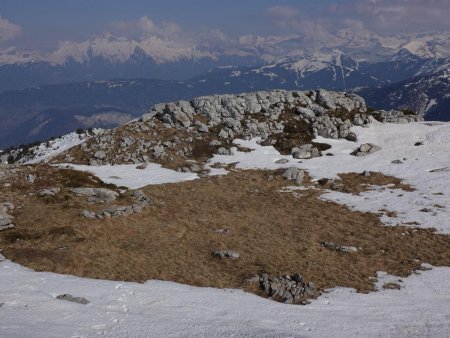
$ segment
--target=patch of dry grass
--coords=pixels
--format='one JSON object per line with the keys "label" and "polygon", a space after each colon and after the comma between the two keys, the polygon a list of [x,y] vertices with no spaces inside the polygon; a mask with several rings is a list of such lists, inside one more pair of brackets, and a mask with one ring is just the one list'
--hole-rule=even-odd
{"label": "patch of dry grass", "polygon": [[[152,200],[152,205],[141,214],[122,218],[90,221],[80,218],[79,211],[87,206],[81,198],[63,208],[58,204],[47,203],[42,199],[15,194],[15,199],[24,206],[15,212],[17,228],[0,234],[0,246],[5,256],[19,263],[37,270],[71,274],[94,278],[134,281],[153,279],[168,280],[193,285],[226,288],[248,288],[243,280],[256,274],[283,275],[298,272],[321,289],[339,286],[353,287],[362,292],[373,291],[373,284],[369,277],[375,276],[377,271],[385,271],[394,275],[407,276],[424,262],[436,265],[450,266],[450,237],[428,230],[383,226],[376,214],[351,211],[345,206],[319,199],[320,191],[307,190],[296,194],[278,192],[290,183],[281,178],[280,172],[244,171],[232,171],[231,174],[187,182],[146,187],[144,191]],[[345,254],[325,249],[320,242],[329,242],[361,248],[357,253]],[[211,252],[219,249],[237,250],[241,256],[235,260],[213,258]],[[221,227],[229,232],[216,232]]]}
{"label": "patch of dry grass", "polygon": [[403,183],[401,179],[391,176],[385,175],[379,172],[371,172],[370,176],[366,176],[359,173],[350,173],[338,174],[344,187],[346,192],[354,194],[358,194],[365,191],[371,190],[373,186],[385,186],[391,189],[399,189],[408,192],[414,191],[416,189],[414,187],[408,184]]}

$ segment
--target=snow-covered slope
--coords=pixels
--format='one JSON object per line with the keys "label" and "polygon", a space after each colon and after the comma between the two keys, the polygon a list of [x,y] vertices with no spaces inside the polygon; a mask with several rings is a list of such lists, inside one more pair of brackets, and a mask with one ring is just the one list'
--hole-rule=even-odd
{"label": "snow-covered slope", "polygon": [[[109,337],[230,337],[358,337],[447,337],[450,330],[450,294],[448,287],[450,268],[444,267],[417,273],[402,279],[379,272],[377,285],[381,287],[385,282],[395,282],[401,285],[401,290],[383,290],[368,294],[359,294],[349,289],[335,288],[305,307],[281,304],[236,290],[222,290],[207,288],[199,288],[162,281],[149,281],[143,284],[95,280],[31,271],[8,261],[0,262],[0,337],[92,337],[101,335]],[[352,195],[333,192],[327,193],[322,197],[363,210],[374,211],[384,206],[399,213],[394,222],[418,221],[422,227],[435,226],[440,232],[449,233],[450,187],[450,154],[447,150],[450,139],[450,123],[379,124],[374,122],[368,128],[354,127],[360,143],[371,142],[381,146],[382,150],[362,158],[349,155],[358,144],[343,140],[317,139],[333,146],[329,151],[335,155],[299,161],[289,156],[282,156],[271,147],[261,147],[253,140],[236,142],[256,150],[252,152],[235,152],[234,156],[216,156],[210,161],[228,163],[238,161],[237,168],[278,168],[282,166],[296,166],[308,170],[313,178],[332,177],[342,172],[377,171],[396,176],[415,186],[416,191],[375,190],[358,195]],[[63,293],[86,298],[90,303],[85,306],[55,298]],[[105,178],[119,173],[105,167],[105,172],[92,170]],[[167,174],[168,181],[179,182],[180,176]],[[281,165],[274,162],[285,157],[289,162]],[[143,182],[137,174],[134,181],[138,187]],[[144,184],[159,183],[150,177]],[[399,158],[404,164],[391,163]],[[419,209],[431,209],[425,213]]]}
{"label": "snow-covered slope", "polygon": [[[450,277],[450,268],[438,268],[404,279],[402,290],[385,290],[370,294],[358,294],[349,289],[337,288],[307,306],[284,305],[236,290],[222,290],[206,288],[199,288],[162,281],[149,281],[144,284],[91,280],[68,276],[34,272],[7,261],[0,264],[0,291],[2,319],[0,323],[0,336],[13,338],[26,337],[44,338],[61,337],[215,337],[422,337],[446,337],[450,329],[449,319],[450,315],[448,284]],[[81,305],[54,298],[63,293],[86,297],[91,302],[87,305]],[[398,282],[398,278],[379,274],[379,284],[391,281]]]}

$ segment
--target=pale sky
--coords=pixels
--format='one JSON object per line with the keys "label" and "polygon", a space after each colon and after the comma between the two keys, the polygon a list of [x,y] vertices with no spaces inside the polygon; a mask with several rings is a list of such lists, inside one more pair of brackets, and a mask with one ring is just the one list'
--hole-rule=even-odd
{"label": "pale sky", "polygon": [[344,27],[355,30],[366,30],[386,35],[407,32],[450,30],[450,0],[299,0],[295,1],[291,0],[167,0],[161,1],[136,0],[0,0],[0,47],[14,46],[25,49],[38,50],[52,49],[61,41],[81,41],[107,33],[119,36],[139,38],[144,34],[174,34],[187,31],[196,34],[213,31],[215,35],[223,35],[235,37],[250,34],[266,36],[320,31],[324,30],[329,31]]}

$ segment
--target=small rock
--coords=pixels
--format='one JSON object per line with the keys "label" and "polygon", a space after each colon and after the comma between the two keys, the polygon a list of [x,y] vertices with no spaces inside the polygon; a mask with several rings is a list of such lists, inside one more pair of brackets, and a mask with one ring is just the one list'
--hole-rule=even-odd
{"label": "small rock", "polygon": [[228,229],[222,228],[218,228],[220,229],[215,229],[214,232],[219,233],[228,233],[229,231]]}
{"label": "small rock", "polygon": [[60,191],[60,188],[58,187],[54,187],[52,188],[48,188],[39,190],[37,193],[38,195],[42,197],[43,196],[53,196],[57,195]]}
{"label": "small rock", "polygon": [[209,144],[211,146],[215,146],[213,147],[217,146],[220,146],[222,143],[220,141],[216,140],[212,140]]}
{"label": "small rock", "polygon": [[418,142],[417,142],[413,145],[416,146],[420,146],[424,145],[424,142],[420,141]]}
{"label": "small rock", "polygon": [[36,179],[36,177],[34,175],[30,174],[28,175],[27,175],[26,179],[28,183],[33,184]]}
{"label": "small rock", "polygon": [[84,305],[88,304],[89,302],[88,300],[82,297],[75,297],[69,294],[65,294],[55,297],[58,299],[73,302]]}
{"label": "small rock", "polygon": [[347,253],[354,253],[358,251],[359,250],[355,247],[351,246],[339,246],[337,249],[338,252]]}
{"label": "small rock", "polygon": [[88,219],[95,219],[97,218],[97,214],[95,212],[87,211],[89,210],[85,210],[83,211],[82,211],[80,215],[85,218]]}
{"label": "small rock", "polygon": [[289,160],[287,159],[281,158],[283,159],[280,159],[274,162],[277,164],[285,164],[289,162]]}
{"label": "small rock", "polygon": [[389,283],[385,283],[383,286],[383,289],[398,290],[402,289],[401,288],[401,287],[398,283],[390,282]]}
{"label": "small rock", "polygon": [[212,256],[219,258],[227,258],[236,259],[240,257],[240,255],[238,252],[229,250],[217,250],[212,253]]}
{"label": "small rock", "polygon": [[257,274],[256,276],[249,278],[245,280],[247,282],[245,283],[251,284],[255,284],[260,282],[260,278]]}
{"label": "small rock", "polygon": [[371,172],[366,170],[361,174],[366,177],[370,177],[371,176]]}
{"label": "small rock", "polygon": [[226,147],[221,147],[217,150],[217,154],[222,155],[233,155],[233,152],[229,149],[224,148]]}
{"label": "small rock", "polygon": [[362,156],[366,156],[382,149],[381,147],[371,143],[366,143],[364,144],[363,144],[356,150],[352,153],[352,155],[360,157]]}
{"label": "small rock", "polygon": [[311,144],[306,144],[299,147],[296,147],[291,150],[291,153],[294,159],[309,159],[315,157],[320,157],[320,151]]}
{"label": "small rock", "polygon": [[142,163],[144,164],[141,164],[137,166],[136,165],[136,169],[143,170],[147,168],[147,163]]}
{"label": "small rock", "polygon": [[299,282],[303,282],[303,278],[300,274],[296,273],[292,276],[292,278],[291,279],[296,282],[298,283]]}
{"label": "small rock", "polygon": [[133,204],[132,208],[134,213],[138,213],[138,214],[142,213],[143,209],[143,207],[138,204]]}
{"label": "small rock", "polygon": [[326,248],[330,250],[334,250],[341,253],[354,253],[358,251],[357,247],[349,246],[338,245],[332,242],[322,242],[321,245]]}
{"label": "small rock", "polygon": [[349,141],[356,142],[358,141],[357,137],[355,133],[350,132],[345,138],[345,139]]}
{"label": "small rock", "polygon": [[400,160],[394,160],[390,162],[393,164],[402,164],[404,163]]}
{"label": "small rock", "polygon": [[101,150],[97,151],[94,155],[95,159],[100,160],[104,160],[106,157],[106,153],[104,151]]}
{"label": "small rock", "polygon": [[305,173],[304,171],[294,167],[291,167],[286,170],[282,176],[286,179],[290,181],[295,181],[295,183],[299,185],[302,184],[302,183],[304,179]]}

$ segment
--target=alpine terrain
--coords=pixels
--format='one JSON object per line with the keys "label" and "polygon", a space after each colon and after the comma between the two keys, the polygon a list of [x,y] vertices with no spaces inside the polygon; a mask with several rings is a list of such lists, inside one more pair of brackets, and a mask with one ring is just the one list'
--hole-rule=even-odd
{"label": "alpine terrain", "polygon": [[6,336],[151,336],[304,336],[351,335],[442,336],[450,329],[447,284],[450,262],[449,216],[450,158],[446,148],[450,138],[450,123],[424,122],[421,116],[397,110],[368,110],[364,99],[356,94],[327,91],[293,91],[275,90],[233,95],[216,95],[156,105],[139,118],[113,129],[96,129],[70,134],[33,146],[5,151],[0,178],[0,225],[1,267],[0,292],[3,314],[0,332]]}

